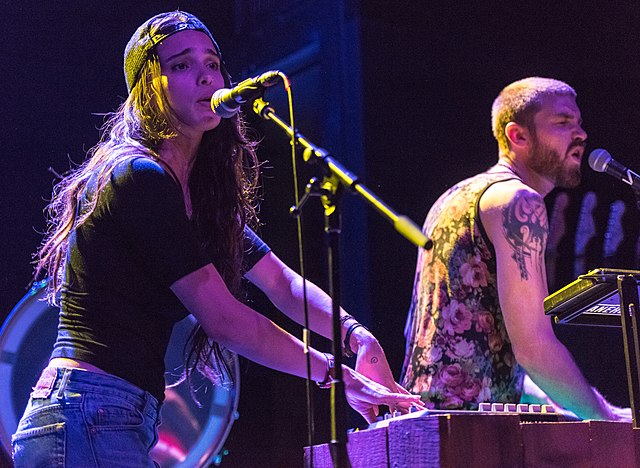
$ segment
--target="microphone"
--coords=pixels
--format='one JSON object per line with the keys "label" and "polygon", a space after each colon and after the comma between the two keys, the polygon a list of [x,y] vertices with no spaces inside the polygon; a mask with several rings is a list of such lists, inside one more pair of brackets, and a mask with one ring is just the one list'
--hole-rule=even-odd
{"label": "microphone", "polygon": [[217,115],[223,118],[230,118],[238,112],[241,105],[260,96],[265,88],[269,87],[275,84],[280,73],[279,71],[268,71],[256,77],[246,79],[230,89],[222,88],[214,92],[211,99],[211,107],[213,112]]}
{"label": "microphone", "polygon": [[615,178],[631,186],[636,191],[640,192],[640,176],[614,159],[612,157],[606,150],[600,148],[592,151],[589,156],[588,161],[589,165],[594,171],[606,173]]}

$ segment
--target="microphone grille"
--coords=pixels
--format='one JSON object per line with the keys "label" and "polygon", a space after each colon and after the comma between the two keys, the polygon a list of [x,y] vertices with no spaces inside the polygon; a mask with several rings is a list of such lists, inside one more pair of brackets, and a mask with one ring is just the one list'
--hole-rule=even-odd
{"label": "microphone grille", "polygon": [[592,151],[589,156],[588,159],[589,166],[596,172],[604,172],[608,164],[612,159],[611,155],[604,149],[599,148]]}
{"label": "microphone grille", "polygon": [[214,92],[211,98],[210,103],[211,108],[214,114],[215,114],[222,118],[228,118],[232,117],[239,112],[239,106],[235,107],[231,107],[226,105],[224,101],[225,97],[229,94],[230,90],[226,88],[220,88]]}

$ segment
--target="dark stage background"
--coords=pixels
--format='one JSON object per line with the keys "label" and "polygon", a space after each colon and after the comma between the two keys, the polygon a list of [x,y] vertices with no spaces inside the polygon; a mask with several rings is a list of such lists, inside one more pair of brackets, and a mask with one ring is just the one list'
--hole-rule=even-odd
{"label": "dark stage background", "polygon": [[[30,261],[45,226],[42,214],[54,180],[49,168],[63,173],[96,142],[102,114],[116,109],[126,92],[121,69],[123,48],[136,26],[153,14],[179,7],[197,15],[210,27],[221,44],[228,65],[236,81],[269,69],[280,69],[292,78],[298,129],[362,177],[366,184],[392,207],[421,224],[431,204],[448,186],[493,164],[497,153],[490,126],[490,105],[502,86],[529,75],[551,76],[569,82],[577,91],[591,150],[602,146],[624,165],[640,170],[637,159],[639,51],[639,6],[634,2],[493,2],[475,5],[445,6],[442,2],[322,1],[173,1],[112,3],[95,1],[41,2],[3,2],[1,51],[4,64],[1,123],[1,172],[0,318],[5,317],[25,293],[32,269]],[[343,271],[343,303],[378,335],[398,378],[404,353],[403,329],[412,284],[416,250],[373,211],[351,195],[344,202]],[[550,287],[552,292],[594,266],[638,268],[638,226],[635,200],[626,186],[588,168],[585,160],[583,185],[566,193],[569,204],[563,216],[555,217],[551,228],[558,232],[562,219],[567,229],[558,246]],[[222,466],[300,466],[306,437],[304,382],[243,361],[239,415],[227,440]],[[262,141],[260,155],[265,164],[261,235],[288,264],[297,266],[295,225],[286,213],[293,199],[288,142],[273,125],[248,116]],[[557,330],[593,384],[617,404],[628,405],[620,330],[615,329],[563,328]],[[314,199],[305,210],[306,269],[311,279],[325,286],[321,206]],[[593,231],[583,255],[575,252],[576,232],[589,233],[587,218],[579,216],[587,192],[594,192]],[[318,442],[328,440],[328,394],[316,391],[315,416]],[[254,306],[299,335],[299,328],[284,319],[254,290]],[[283,90],[277,88],[267,94],[279,115],[287,117]],[[609,221],[612,202],[622,200],[625,214]],[[300,181],[304,184],[316,170],[304,167]],[[349,425],[363,425],[363,421],[352,413]],[[328,350],[326,340],[315,339],[315,345]],[[603,256],[604,239],[614,246]],[[550,210],[559,193],[548,196]]]}

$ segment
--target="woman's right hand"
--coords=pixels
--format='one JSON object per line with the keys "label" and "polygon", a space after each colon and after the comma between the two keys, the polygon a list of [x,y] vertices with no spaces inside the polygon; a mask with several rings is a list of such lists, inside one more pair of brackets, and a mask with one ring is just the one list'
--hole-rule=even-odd
{"label": "woman's right hand", "polygon": [[360,413],[369,424],[375,422],[379,412],[379,405],[385,405],[391,407],[404,413],[408,412],[410,407],[414,406],[420,409],[424,409],[424,403],[420,400],[420,396],[416,395],[399,393],[394,393],[385,387],[369,379],[363,375],[346,366],[343,366],[343,379],[345,386],[345,393],[347,401],[352,408]]}
{"label": "woman's right hand", "polygon": [[610,414],[609,420],[632,423],[633,421],[632,413],[630,408],[618,407],[611,404],[607,402],[608,409]]}

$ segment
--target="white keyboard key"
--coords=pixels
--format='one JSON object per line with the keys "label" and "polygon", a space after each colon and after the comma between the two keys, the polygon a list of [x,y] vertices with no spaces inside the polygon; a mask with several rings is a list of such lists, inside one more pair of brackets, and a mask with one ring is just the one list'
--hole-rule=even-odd
{"label": "white keyboard key", "polygon": [[554,413],[556,412],[554,406],[552,405],[542,405],[541,413]]}

